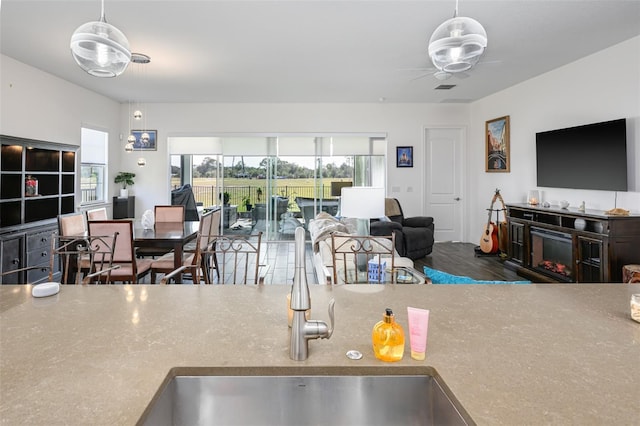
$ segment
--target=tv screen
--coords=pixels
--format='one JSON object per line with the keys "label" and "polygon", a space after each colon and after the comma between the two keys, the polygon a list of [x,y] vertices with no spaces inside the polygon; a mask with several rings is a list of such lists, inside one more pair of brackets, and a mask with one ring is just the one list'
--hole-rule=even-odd
{"label": "tv screen", "polygon": [[627,191],[626,119],[616,120],[536,133],[537,186],[544,187],[620,191]]}

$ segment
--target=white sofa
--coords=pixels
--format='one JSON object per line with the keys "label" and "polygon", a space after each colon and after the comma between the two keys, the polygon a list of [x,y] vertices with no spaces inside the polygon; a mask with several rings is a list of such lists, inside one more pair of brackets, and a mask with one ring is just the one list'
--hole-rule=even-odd
{"label": "white sofa", "polygon": [[[354,219],[343,218],[339,220],[327,213],[321,212],[314,219],[309,222],[308,229],[311,237],[313,254],[314,268],[319,284],[333,284],[333,260],[331,234],[336,233],[343,235],[356,234],[356,223]],[[394,248],[394,265],[397,267],[404,267],[413,268],[414,264],[410,258],[400,257]]]}

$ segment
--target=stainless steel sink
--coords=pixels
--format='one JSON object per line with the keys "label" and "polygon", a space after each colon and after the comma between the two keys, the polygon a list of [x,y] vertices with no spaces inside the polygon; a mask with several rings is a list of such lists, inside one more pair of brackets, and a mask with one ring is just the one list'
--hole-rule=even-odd
{"label": "stainless steel sink", "polygon": [[391,366],[387,367],[339,367],[187,368],[175,368],[171,370],[138,422],[138,425],[344,425],[471,425],[475,424],[434,369],[430,367]]}

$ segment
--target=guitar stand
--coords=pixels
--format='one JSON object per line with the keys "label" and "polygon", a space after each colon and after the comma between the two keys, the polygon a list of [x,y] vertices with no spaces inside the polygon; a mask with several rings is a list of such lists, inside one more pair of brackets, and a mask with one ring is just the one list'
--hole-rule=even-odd
{"label": "guitar stand", "polygon": [[[502,258],[506,258],[507,254],[499,249],[496,253],[486,253],[481,250],[480,246],[475,246],[474,250],[475,252],[475,257],[489,257],[498,256]],[[497,213],[496,214],[496,219],[495,223],[497,228],[497,232],[498,246],[500,245],[501,237],[501,229],[500,225],[499,216],[501,211],[506,213],[506,207],[498,209],[491,208],[485,210]],[[506,216],[505,213],[502,214]]]}

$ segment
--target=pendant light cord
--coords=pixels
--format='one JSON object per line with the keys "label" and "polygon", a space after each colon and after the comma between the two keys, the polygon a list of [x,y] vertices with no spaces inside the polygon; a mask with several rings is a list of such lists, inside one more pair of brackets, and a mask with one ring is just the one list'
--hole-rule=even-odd
{"label": "pendant light cord", "polygon": [[101,16],[100,21],[106,23],[105,11],[104,4],[104,0],[102,0],[101,5]]}

